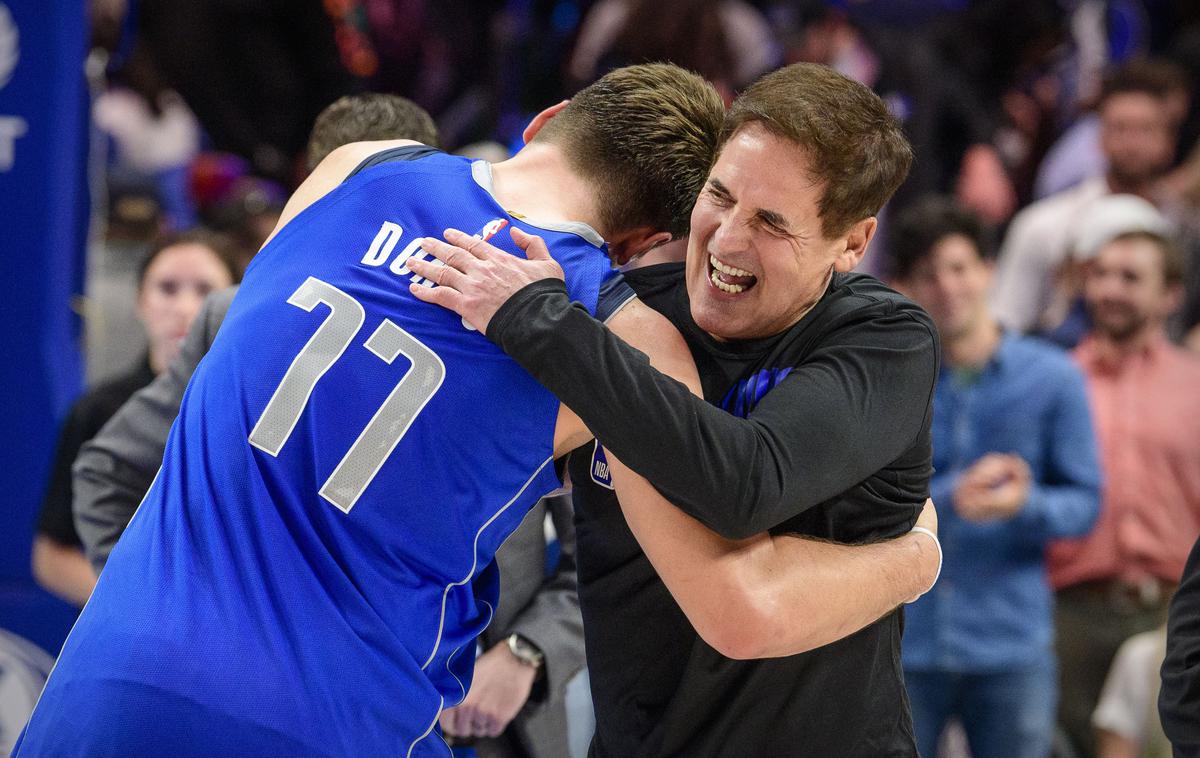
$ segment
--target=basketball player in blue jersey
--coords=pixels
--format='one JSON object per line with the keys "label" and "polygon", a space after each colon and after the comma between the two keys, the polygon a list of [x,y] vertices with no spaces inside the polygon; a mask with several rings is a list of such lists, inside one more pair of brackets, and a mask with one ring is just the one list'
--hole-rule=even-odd
{"label": "basketball player in blue jersey", "polygon": [[[668,65],[619,69],[566,103],[541,112],[526,131],[527,149],[495,166],[453,158],[412,143],[363,143],[339,149],[326,159],[291,199],[276,231],[252,264],[211,351],[197,368],[168,441],[162,469],[115,551],[64,649],[15,755],[447,755],[436,728],[439,712],[461,700],[469,687],[475,637],[487,624],[496,602],[495,549],[539,497],[560,484],[551,461],[589,438],[581,423],[502,353],[455,315],[417,301],[408,286],[432,286],[406,265],[422,254],[421,239],[450,226],[464,228],[516,255],[529,235],[535,231],[556,251],[573,298],[594,313],[611,257],[622,261],[680,234],[712,157],[721,118],[721,102],[707,82]],[[920,539],[856,548],[796,541],[750,540],[731,546],[689,520],[668,541],[693,535],[697,570],[711,571],[681,603],[713,604],[749,591],[788,604],[797,592],[795,576],[764,582],[737,560],[786,549],[817,561],[838,554],[837,580],[807,566],[802,594],[846,592],[848,572],[864,591],[809,614],[801,645],[824,644],[874,619],[930,582],[931,547]],[[630,305],[612,319],[613,330],[654,357],[655,366],[696,386],[694,366],[677,331],[650,310]]]}

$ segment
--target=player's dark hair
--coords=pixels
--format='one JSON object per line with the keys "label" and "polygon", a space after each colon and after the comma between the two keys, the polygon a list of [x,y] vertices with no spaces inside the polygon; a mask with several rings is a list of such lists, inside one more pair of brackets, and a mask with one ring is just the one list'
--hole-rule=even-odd
{"label": "player's dark hair", "polygon": [[713,86],[697,75],[673,65],[660,63],[630,66],[614,70],[576,94],[566,107],[542,127],[533,140],[559,144],[574,170],[594,184],[602,235],[643,227],[669,231],[675,238],[687,234],[691,210],[714,160],[723,117],[724,105]]}
{"label": "player's dark hair", "polygon": [[891,273],[896,278],[902,280],[909,278],[915,268],[930,254],[939,241],[953,235],[965,237],[984,260],[992,259],[995,249],[990,230],[975,213],[965,208],[949,197],[933,195],[919,199],[899,214],[888,231]]}
{"label": "player's dark hair", "polygon": [[311,171],[333,150],[343,145],[359,141],[409,139],[434,147],[440,147],[436,125],[429,113],[412,101],[398,95],[375,93],[361,93],[344,96],[325,108],[316,118],[306,150],[307,167]]}
{"label": "player's dark hair", "polygon": [[797,145],[809,160],[813,178],[825,186],[818,207],[824,236],[833,237],[846,232],[855,222],[876,215],[906,177],[914,154],[899,125],[880,98],[866,87],[822,65],[801,63],[786,66],[762,77],[744,91],[732,104],[722,134],[722,144],[747,125],[756,124]]}
{"label": "player's dark hair", "polygon": [[195,227],[186,231],[166,233],[158,236],[152,243],[147,253],[142,259],[138,269],[137,284],[139,292],[144,285],[147,273],[153,262],[167,249],[183,244],[196,244],[211,250],[227,270],[233,283],[238,283],[241,279],[241,268],[238,262],[237,247],[231,238],[225,235],[204,227]]}

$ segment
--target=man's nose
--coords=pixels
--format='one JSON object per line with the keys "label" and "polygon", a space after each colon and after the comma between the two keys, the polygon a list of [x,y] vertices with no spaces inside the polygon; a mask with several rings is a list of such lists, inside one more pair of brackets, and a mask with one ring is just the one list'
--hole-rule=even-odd
{"label": "man's nose", "polygon": [[712,238],[711,251],[716,254],[734,252],[745,249],[748,245],[749,231],[746,224],[733,213],[726,213],[722,218]]}

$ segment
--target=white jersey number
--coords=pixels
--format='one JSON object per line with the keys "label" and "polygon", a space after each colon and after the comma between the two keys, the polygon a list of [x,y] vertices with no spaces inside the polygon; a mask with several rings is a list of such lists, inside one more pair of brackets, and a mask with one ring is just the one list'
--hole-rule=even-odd
{"label": "white jersey number", "polygon": [[[421,411],[440,387],[445,377],[445,365],[432,350],[390,320],[385,319],[364,343],[365,348],[389,365],[402,353],[412,364],[320,489],[319,494],[343,512],[349,512]],[[324,281],[309,277],[286,302],[310,312],[321,302],[330,309],[327,316],[292,362],[249,436],[250,445],[276,457],[296,426],[318,381],[341,356],[360,331],[365,319],[364,308],[353,297]]]}

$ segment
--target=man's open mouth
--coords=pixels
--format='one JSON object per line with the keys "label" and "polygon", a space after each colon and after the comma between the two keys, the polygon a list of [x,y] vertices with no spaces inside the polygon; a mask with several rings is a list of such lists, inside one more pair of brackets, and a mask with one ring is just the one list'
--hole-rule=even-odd
{"label": "man's open mouth", "polygon": [[739,294],[753,287],[757,281],[756,276],[750,272],[725,263],[710,254],[709,259],[709,277],[714,286],[726,293],[733,294]]}

